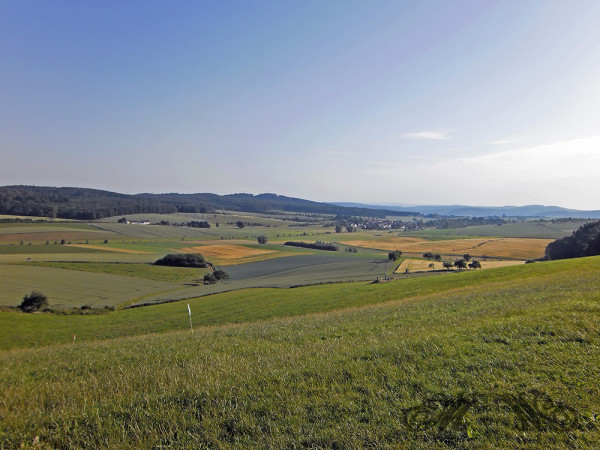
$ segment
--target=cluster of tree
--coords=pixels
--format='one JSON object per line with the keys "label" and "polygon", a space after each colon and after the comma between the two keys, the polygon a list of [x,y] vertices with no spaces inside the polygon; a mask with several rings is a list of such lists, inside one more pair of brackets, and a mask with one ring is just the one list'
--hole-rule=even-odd
{"label": "cluster of tree", "polygon": [[353,247],[346,247],[345,250],[345,252],[352,253],[358,253],[358,249]]}
{"label": "cluster of tree", "polygon": [[298,247],[307,248],[321,250],[334,251],[338,251],[339,247],[333,244],[320,241],[316,241],[315,243],[309,243],[293,241],[289,241],[284,244],[285,245]]}
{"label": "cluster of tree", "polygon": [[186,223],[188,227],[197,228],[211,228],[211,225],[206,221],[191,221]]}
{"label": "cluster of tree", "polygon": [[388,255],[388,259],[392,261],[395,261],[401,258],[403,252],[399,250],[394,250],[396,251],[389,252]]}
{"label": "cluster of tree", "polygon": [[183,267],[206,268],[208,264],[203,256],[199,254],[193,254],[189,253],[187,254],[169,254],[158,260],[154,262],[154,265],[170,266],[175,267]]}
{"label": "cluster of tree", "polygon": [[501,225],[509,222],[504,219],[496,217],[461,217],[459,218],[447,217],[428,221],[423,224],[428,228],[446,229],[455,228],[464,228],[469,226],[484,225]]}
{"label": "cluster of tree", "polygon": [[600,255],[600,221],[596,221],[585,224],[580,227],[570,236],[555,241],[547,245],[545,252],[546,259],[553,260],[573,258]]}
{"label": "cluster of tree", "polygon": [[466,269],[468,267],[472,269],[479,269],[482,267],[480,261],[474,260],[469,263],[467,259],[463,258],[457,260],[453,262],[445,261],[443,263],[443,267],[448,270],[453,269],[451,268],[455,267],[460,270]]}
{"label": "cluster of tree", "polygon": [[436,254],[429,252],[427,252],[422,255],[425,259],[439,261],[441,260],[441,256],[440,254]]}

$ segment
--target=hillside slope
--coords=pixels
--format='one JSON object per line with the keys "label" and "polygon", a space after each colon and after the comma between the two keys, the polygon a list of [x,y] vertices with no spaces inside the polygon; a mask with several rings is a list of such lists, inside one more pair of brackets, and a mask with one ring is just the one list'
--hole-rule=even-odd
{"label": "hillside slope", "polygon": [[[113,448],[196,447],[256,448],[275,447],[347,448],[409,446],[414,448],[447,447],[528,447],[532,446],[594,448],[600,440],[597,421],[600,411],[600,326],[598,320],[600,312],[600,257],[494,270],[500,276],[485,283],[478,273],[455,278],[462,282],[436,292],[418,291],[402,299],[375,305],[312,315],[86,343],[79,342],[37,349],[0,352],[1,429],[0,444],[4,447],[32,446]],[[379,286],[395,286],[401,292],[402,282]],[[301,298],[304,290],[292,290]]]}

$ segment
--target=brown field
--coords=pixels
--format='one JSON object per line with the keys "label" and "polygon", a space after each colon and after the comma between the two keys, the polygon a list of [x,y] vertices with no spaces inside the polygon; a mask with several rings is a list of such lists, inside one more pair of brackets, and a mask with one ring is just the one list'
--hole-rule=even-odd
{"label": "brown field", "polygon": [[111,247],[104,245],[77,244],[69,244],[70,246],[75,247],[85,248],[92,249],[96,249],[114,252],[120,253],[135,254],[151,254],[151,252],[136,250],[126,249]]}
{"label": "brown field", "polygon": [[217,244],[213,245],[198,246],[181,248],[177,251],[184,253],[200,253],[210,261],[219,264],[230,265],[258,261],[273,258],[287,256],[294,253],[288,252],[279,252],[275,250],[265,250],[247,247],[240,245]]}
{"label": "brown field", "polygon": [[472,257],[482,258],[487,257],[520,260],[535,259],[543,256],[546,247],[553,239],[515,238],[480,238],[432,241],[415,237],[402,237],[377,240],[348,240],[340,243],[347,245],[393,251],[397,249],[409,254],[418,255],[429,252],[453,256],[461,256],[468,252]]}
{"label": "brown field", "polygon": [[[404,273],[408,267],[409,272],[418,272],[431,271],[430,264],[434,264],[434,270],[445,270],[442,265],[442,262],[431,261],[420,259],[405,259],[394,272],[399,274]],[[499,261],[501,260],[491,261],[480,261],[482,269],[486,269],[500,267],[522,264],[526,261],[510,260]]]}

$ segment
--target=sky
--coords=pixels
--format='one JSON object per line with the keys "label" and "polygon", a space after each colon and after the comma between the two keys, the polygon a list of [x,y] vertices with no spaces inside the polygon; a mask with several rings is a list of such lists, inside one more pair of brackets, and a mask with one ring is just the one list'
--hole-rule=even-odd
{"label": "sky", "polygon": [[188,1],[0,0],[0,185],[78,186],[128,193],[153,192],[274,193],[313,200],[392,204],[463,204],[492,206],[540,204],[600,210],[600,2],[596,0],[410,1],[353,0],[251,1],[205,0]]}

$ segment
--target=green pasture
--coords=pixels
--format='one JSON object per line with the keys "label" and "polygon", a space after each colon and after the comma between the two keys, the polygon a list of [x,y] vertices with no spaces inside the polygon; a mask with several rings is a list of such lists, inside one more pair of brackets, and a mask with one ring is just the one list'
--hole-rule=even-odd
{"label": "green pasture", "polygon": [[[55,316],[1,312],[3,342],[11,341],[13,350],[0,352],[0,447],[106,448],[597,448],[600,439],[600,324],[600,257],[544,263],[375,285],[358,284],[322,286],[287,290],[261,290],[227,294],[190,301],[195,329],[190,330],[185,302],[92,316]],[[259,322],[210,327],[233,319]],[[180,331],[146,335],[140,334],[176,328]],[[57,345],[33,349],[14,348],[53,344]],[[106,340],[129,333],[141,336]],[[311,313],[302,317],[276,318]]]}
{"label": "green pasture", "polygon": [[569,235],[583,224],[590,221],[577,219],[566,222],[551,222],[523,221],[499,225],[488,225],[472,226],[461,228],[426,230],[414,232],[401,233],[405,236],[414,236],[425,237],[433,239],[451,239],[479,237],[533,238],[558,239]]}
{"label": "green pasture", "polygon": [[[192,306],[193,323],[198,326],[221,325],[234,322],[250,322],[275,318],[325,312],[351,307],[358,307],[398,300],[417,300],[425,296],[467,293],[477,290],[483,297],[496,289],[503,289],[513,285],[526,284],[539,287],[549,283],[556,285],[564,281],[590,278],[584,284],[588,287],[600,274],[600,256],[575,260],[540,263],[460,273],[450,273],[438,276],[401,279],[392,282],[375,284],[364,282],[325,284],[288,289],[276,288],[243,289],[175,302],[118,311],[107,315],[82,317],[47,314],[28,314],[13,312],[0,312],[0,341],[5,349],[30,345],[50,345],[60,341],[60,337],[72,329],[77,329],[81,340],[92,340],[187,328],[187,302]],[[39,270],[76,273],[83,277],[100,275],[50,268],[34,268]],[[128,281],[128,277],[112,277]],[[3,266],[11,268],[22,268],[22,266]],[[166,283],[160,287],[174,286]],[[199,286],[200,290],[211,286]]]}
{"label": "green pasture", "polygon": [[204,275],[210,271],[207,269],[160,266],[147,263],[145,264],[128,263],[72,262],[30,262],[24,264],[46,267],[95,273],[99,273],[140,278],[157,281],[170,282],[176,283],[197,281],[203,278]]}
{"label": "green pasture", "polygon": [[52,244],[26,244],[22,245],[14,244],[9,245],[0,245],[0,255],[20,254],[19,255],[52,253],[53,254],[65,254],[67,255],[85,253],[104,253],[107,251],[100,249],[76,247],[68,245]]}
{"label": "green pasture", "polygon": [[[153,262],[158,258],[156,254],[146,254],[124,253],[105,251],[97,251],[94,249],[83,249],[83,252],[55,253],[14,253],[4,254],[0,253],[0,264],[25,262],[29,259],[34,262],[39,261],[86,262],[111,262],[134,263],[144,263]],[[0,265],[0,271],[3,267]]]}
{"label": "green pasture", "polygon": [[2,264],[0,268],[0,306],[16,306],[20,304],[23,296],[34,290],[39,290],[47,295],[51,306],[61,308],[79,307],[83,305],[88,305],[96,307],[117,306],[134,302],[148,295],[169,291],[181,288],[178,284],[157,281],[126,276],[118,276],[101,273],[92,273],[76,270],[67,270],[50,267],[38,267],[30,264],[22,265],[12,265]]}

